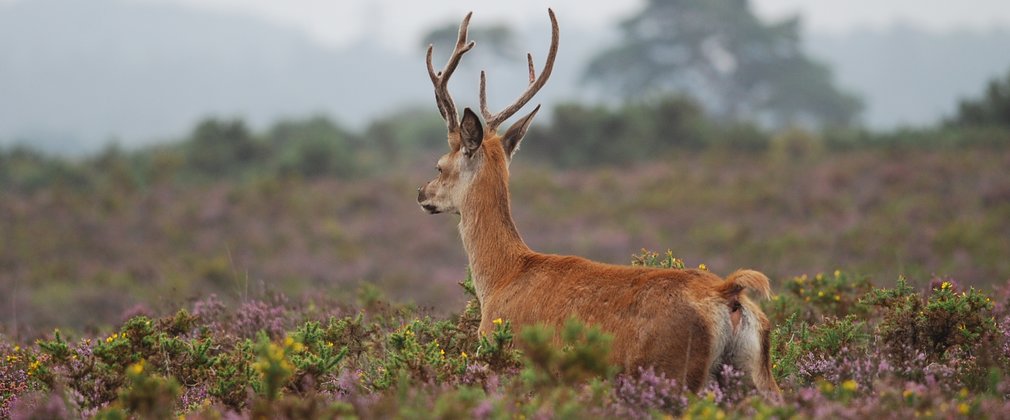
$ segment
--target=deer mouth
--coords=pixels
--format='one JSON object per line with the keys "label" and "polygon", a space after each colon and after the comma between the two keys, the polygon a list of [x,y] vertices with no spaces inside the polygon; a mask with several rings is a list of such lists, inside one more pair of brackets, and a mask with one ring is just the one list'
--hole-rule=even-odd
{"label": "deer mouth", "polygon": [[421,206],[424,210],[430,214],[436,214],[441,213],[441,211],[437,209],[437,207],[433,205],[429,204],[421,204]]}

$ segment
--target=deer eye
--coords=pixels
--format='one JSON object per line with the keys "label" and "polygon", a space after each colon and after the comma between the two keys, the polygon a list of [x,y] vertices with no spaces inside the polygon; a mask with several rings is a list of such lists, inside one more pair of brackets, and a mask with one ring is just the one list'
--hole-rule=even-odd
{"label": "deer eye", "polygon": [[442,168],[440,166],[436,165],[436,168],[437,172],[441,174],[442,172]]}

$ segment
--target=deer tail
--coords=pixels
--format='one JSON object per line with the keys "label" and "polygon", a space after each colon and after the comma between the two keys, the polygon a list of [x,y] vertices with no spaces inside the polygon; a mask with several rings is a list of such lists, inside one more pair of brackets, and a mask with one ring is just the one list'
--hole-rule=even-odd
{"label": "deer tail", "polygon": [[743,292],[749,290],[754,292],[766,299],[770,299],[771,295],[771,289],[768,277],[758,271],[746,269],[742,269],[734,272],[725,278],[723,284],[719,286],[720,292],[725,299],[730,300],[734,300]]}

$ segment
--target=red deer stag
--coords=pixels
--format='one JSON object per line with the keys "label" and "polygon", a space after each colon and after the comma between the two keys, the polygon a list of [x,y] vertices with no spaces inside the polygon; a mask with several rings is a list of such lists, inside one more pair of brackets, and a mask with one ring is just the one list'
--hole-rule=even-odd
{"label": "red deer stag", "polygon": [[464,109],[461,121],[447,85],[462,56],[476,45],[467,41],[468,13],[460,27],[457,42],[443,70],[436,72],[432,65],[432,47],[428,47],[426,60],[439,112],[447,123],[449,151],[437,161],[438,175],[418,190],[418,204],[429,213],[454,213],[460,215],[459,229],[482,311],[481,335],[493,330],[492,319],[503,318],[518,326],[537,324],[559,326],[572,316],[599,327],[613,335],[612,361],[628,371],[652,366],[696,392],[706,384],[721,363],[730,363],[742,370],[757,389],[769,399],[778,400],[781,393],[770,371],[769,321],[757,305],[743,293],[749,289],[766,298],[771,294],[768,277],[754,270],[739,270],[724,280],[706,271],[646,268],[603,264],[578,257],[541,254],[531,250],[520,237],[510,213],[509,164],[539,107],[510,126],[501,136],[497,131],[499,125],[525,105],[543,87],[551,73],[558,49],[559,32],[555,14],[549,9],[553,35],[547,59],[539,78],[535,74],[532,55],[528,55],[530,84],[517,100],[497,114],[488,111],[485,72],[480,75],[480,106],[486,126],[470,108]]}

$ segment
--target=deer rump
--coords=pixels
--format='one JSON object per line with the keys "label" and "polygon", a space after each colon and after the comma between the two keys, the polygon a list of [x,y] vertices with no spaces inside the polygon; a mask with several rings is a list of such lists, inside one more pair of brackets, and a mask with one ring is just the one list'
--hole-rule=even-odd
{"label": "deer rump", "polygon": [[[571,316],[600,327],[614,336],[611,361],[633,375],[641,368],[652,367],[694,392],[701,390],[724,363],[733,365],[767,398],[778,400],[780,391],[771,375],[770,362],[769,322],[759,307],[745,293],[750,290],[765,298],[771,294],[767,276],[752,270],[740,270],[723,279],[707,271],[662,269],[607,265],[575,257],[542,255],[529,256],[522,264],[524,271],[496,293],[491,294],[485,305],[484,319],[508,318],[518,325],[548,324],[561,325]],[[486,333],[494,327],[483,322],[481,332]]]}

